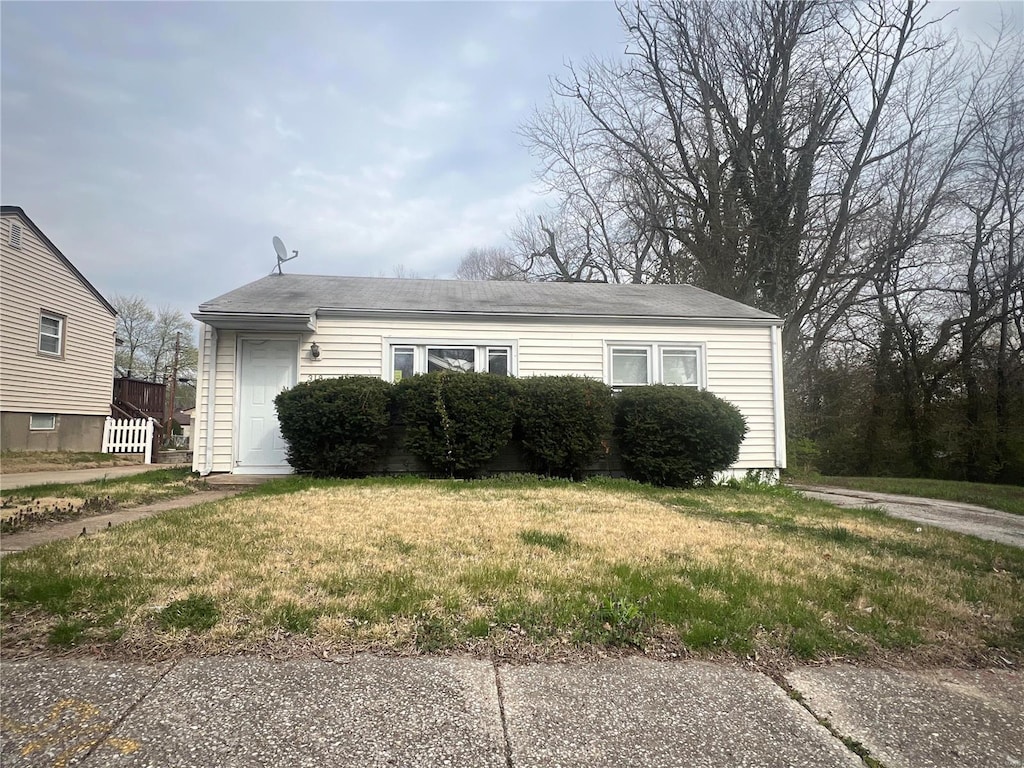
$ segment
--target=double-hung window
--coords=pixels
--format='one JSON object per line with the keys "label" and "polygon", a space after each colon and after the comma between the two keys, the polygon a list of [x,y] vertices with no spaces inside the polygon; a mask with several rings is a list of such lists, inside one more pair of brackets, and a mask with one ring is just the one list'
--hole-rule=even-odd
{"label": "double-hung window", "polygon": [[390,379],[396,382],[415,374],[441,371],[464,372],[485,372],[505,376],[513,375],[514,343],[461,343],[444,341],[435,343],[426,342],[390,343]]}
{"label": "double-hung window", "polygon": [[608,344],[608,382],[615,389],[632,386],[641,386],[654,383],[679,386],[704,387],[704,347],[698,344],[633,344],[625,343]]}
{"label": "double-hung window", "polygon": [[672,385],[696,387],[700,387],[700,350],[696,348],[662,348],[660,352],[661,356],[661,383]]}
{"label": "double-hung window", "polygon": [[40,312],[38,343],[38,349],[40,353],[59,357],[63,354],[64,346],[65,317],[44,310]]}
{"label": "double-hung window", "polygon": [[611,383],[613,387],[628,386],[639,386],[651,383],[650,349],[645,347],[612,347],[610,352],[611,362]]}

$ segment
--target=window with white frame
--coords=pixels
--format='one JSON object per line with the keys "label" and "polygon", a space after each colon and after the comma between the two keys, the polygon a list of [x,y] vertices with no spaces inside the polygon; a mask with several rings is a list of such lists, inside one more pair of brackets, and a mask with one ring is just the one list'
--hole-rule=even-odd
{"label": "window with white frame", "polygon": [[29,429],[33,431],[54,430],[56,425],[56,414],[38,414],[34,413],[30,415]]}
{"label": "window with white frame", "polygon": [[661,383],[671,385],[695,387],[700,387],[700,350],[696,348],[661,348]]}
{"label": "window with white frame", "polygon": [[45,311],[41,311],[40,315],[38,345],[39,352],[50,355],[59,356],[63,354],[65,322],[65,317]]}
{"label": "window with white frame", "polygon": [[442,371],[469,372],[486,372],[504,376],[513,375],[512,364],[512,345],[436,343],[390,344],[390,378],[396,382],[415,374]]}
{"label": "window with white frame", "polygon": [[650,366],[650,348],[638,347],[612,347],[610,351],[611,365],[611,383],[613,387],[624,386],[641,386],[651,383]]}
{"label": "window with white frame", "polygon": [[700,387],[704,385],[704,358],[702,345],[636,345],[623,343],[608,345],[608,382],[615,388],[645,385],[655,383],[679,386]]}

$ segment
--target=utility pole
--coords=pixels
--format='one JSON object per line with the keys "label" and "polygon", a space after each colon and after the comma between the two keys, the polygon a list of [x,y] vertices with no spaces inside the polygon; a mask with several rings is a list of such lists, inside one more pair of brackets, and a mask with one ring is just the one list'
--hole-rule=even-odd
{"label": "utility pole", "polygon": [[165,438],[169,443],[172,433],[172,424],[175,407],[176,387],[178,377],[178,373],[180,346],[180,338],[181,334],[179,330],[176,335],[174,359],[170,384],[170,400],[165,428]]}

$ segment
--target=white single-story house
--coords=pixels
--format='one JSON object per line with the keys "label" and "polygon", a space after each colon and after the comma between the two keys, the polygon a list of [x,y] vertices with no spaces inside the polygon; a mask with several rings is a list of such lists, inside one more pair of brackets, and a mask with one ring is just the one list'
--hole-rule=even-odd
{"label": "white single-story house", "polygon": [[735,404],[745,417],[749,428],[733,471],[762,470],[776,476],[786,458],[781,341],[782,322],[778,317],[688,285],[629,285],[586,283],[491,282],[273,274],[206,302],[193,315],[201,324],[197,401],[192,436],[194,470],[203,473],[269,474],[290,472],[273,402],[277,393],[301,381],[348,375],[366,375],[396,381],[408,375],[443,369],[487,371],[517,377],[573,374],[599,379],[617,388],[654,383],[702,387]]}

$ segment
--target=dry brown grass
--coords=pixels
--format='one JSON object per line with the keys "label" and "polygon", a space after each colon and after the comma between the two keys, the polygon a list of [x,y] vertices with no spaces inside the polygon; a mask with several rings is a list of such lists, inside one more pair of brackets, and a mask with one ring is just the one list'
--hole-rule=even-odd
{"label": "dry brown grass", "polygon": [[[372,483],[316,484],[292,494],[248,496],[188,511],[171,513],[97,537],[26,553],[5,563],[5,619],[10,630],[29,609],[49,613],[53,625],[90,618],[82,637],[99,637],[113,627],[123,648],[201,648],[210,653],[293,636],[334,651],[370,648],[397,651],[467,649],[490,653],[548,655],[567,648],[636,646],[651,651],[868,658],[895,654],[960,660],[1019,653],[1016,622],[1022,619],[1024,556],[1017,550],[933,529],[921,530],[877,514],[846,513],[782,492],[703,491],[662,492],[631,485]],[[219,613],[213,628],[201,633],[161,630],[156,622],[163,607],[196,594],[211,598]],[[74,599],[26,598],[27,583],[74,581]]]}

